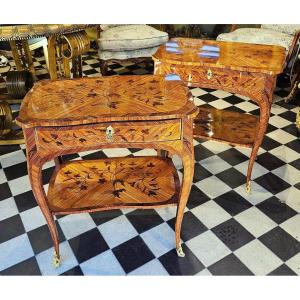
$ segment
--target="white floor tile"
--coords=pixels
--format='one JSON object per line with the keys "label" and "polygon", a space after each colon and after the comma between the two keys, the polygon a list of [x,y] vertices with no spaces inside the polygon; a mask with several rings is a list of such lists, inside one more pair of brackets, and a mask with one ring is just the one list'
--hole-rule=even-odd
{"label": "white floor tile", "polygon": [[118,275],[125,275],[125,273],[123,269],[111,250],[108,250],[82,263],[80,266],[84,275],[103,275],[107,276]]}
{"label": "white floor tile", "polygon": [[196,274],[196,276],[212,276],[212,273],[207,269],[205,269]]}
{"label": "white floor tile", "polygon": [[161,224],[141,234],[141,236],[149,248],[156,257],[159,257],[167,252],[171,250],[175,247],[175,234],[174,232],[168,224],[164,223]]}
{"label": "white floor tile", "polygon": [[284,145],[279,146],[269,151],[270,153],[283,161],[287,163],[289,163],[299,158],[300,158],[300,153],[297,152]]}
{"label": "white floor tile", "polygon": [[280,259],[270,250],[259,241],[256,239],[235,251],[235,255],[256,275],[265,275],[276,269],[278,267],[284,262]]}
{"label": "white floor tile", "polygon": [[40,208],[38,206],[35,207],[24,211],[25,212],[20,213],[20,216],[21,218],[26,231],[27,232],[32,230],[36,228],[46,224],[46,220],[42,213]]}
{"label": "white floor tile", "polygon": [[297,169],[290,165],[286,164],[272,171],[272,173],[273,173],[288,183],[292,185],[297,184],[299,181],[300,183],[300,170]]}
{"label": "white floor tile", "polygon": [[218,178],[215,176],[211,176],[201,181],[196,183],[195,185],[201,190],[209,197],[211,198],[215,198],[231,190],[231,188],[226,184]]}
{"label": "white floor tile", "polygon": [[1,200],[0,203],[0,221],[1,221],[8,218],[13,216],[19,213],[18,212],[18,211],[14,198],[7,198],[9,199]]}
{"label": "white floor tile", "polygon": [[24,234],[19,236],[0,244],[0,271],[19,263],[35,255],[34,254],[34,253],[29,240],[27,234]]}
{"label": "white floor tile", "polygon": [[160,208],[156,210],[160,216],[164,221],[167,221],[175,217],[176,215],[177,207],[175,206],[169,206],[171,207]]}
{"label": "white floor tile", "polygon": [[277,224],[267,216],[254,206],[242,212],[234,217],[239,223],[253,235],[257,238],[277,226]]}
{"label": "white floor tile", "polygon": [[18,150],[18,151],[11,152],[3,155],[1,155],[1,164],[3,168],[6,168],[14,165],[19,163],[26,162],[26,157],[23,151],[22,150]]}
{"label": "white floor tile", "polygon": [[68,215],[64,217],[59,219],[58,221],[64,234],[67,239],[70,239],[87,231],[97,226],[89,214],[71,214],[73,215]]}
{"label": "white floor tile", "polygon": [[246,101],[239,103],[235,105],[237,107],[245,111],[245,112],[249,112],[257,109],[258,107],[258,106],[253,104],[253,103]]}
{"label": "white floor tile", "polygon": [[280,193],[276,194],[276,197],[280,199],[281,202],[285,203],[293,209],[299,213],[300,213],[300,200],[299,202],[300,196],[300,190],[299,190],[293,186],[289,188]]}
{"label": "white floor tile", "polygon": [[233,147],[225,143],[221,143],[216,141],[206,141],[202,143],[202,146],[206,147],[209,150],[215,154],[217,154],[221,152],[225,151]]}
{"label": "white floor tile", "polygon": [[156,276],[169,275],[168,273],[158,259],[154,259],[149,262],[138,268],[129,273],[128,274],[128,275],[141,276]]}
{"label": "white floor tile", "polygon": [[281,229],[282,228],[297,240],[300,242],[300,214],[298,214],[291,218],[290,218],[281,224],[280,225]]}
{"label": "white floor tile", "polygon": [[59,245],[61,259],[61,263],[59,267],[55,268],[52,263],[53,256],[54,252],[54,248],[53,247],[36,255],[36,258],[42,275],[58,275],[63,273],[69,270],[78,265],[78,262],[68,242],[66,241]]}
{"label": "white floor tile", "polygon": [[197,236],[185,243],[192,251],[201,262],[207,267],[218,261],[226,256],[231,253],[230,249],[211,231],[207,231]]}
{"label": "white floor tile", "polygon": [[279,116],[275,115],[271,117],[270,116],[269,123],[270,124],[278,128],[282,128],[290,124],[291,123],[287,120]]}
{"label": "white floor tile", "polygon": [[220,173],[221,172],[231,167],[232,166],[218,156],[214,155],[215,156],[212,156],[200,161],[201,166],[202,166],[209,171],[214,174]]}
{"label": "white floor tile", "polygon": [[5,174],[3,170],[4,169],[0,169],[0,184],[1,184],[7,181],[6,175]]}
{"label": "white floor tile", "polygon": [[254,181],[251,181],[251,190],[249,194],[246,192],[245,185],[242,185],[234,189],[238,194],[239,194],[245,199],[251,203],[251,204],[256,205],[269,198],[272,197],[272,194],[265,189]]}
{"label": "white floor tile", "polygon": [[131,153],[128,149],[122,148],[116,148],[114,149],[104,149],[103,152],[109,157],[121,157],[130,155]]}
{"label": "white floor tile", "polygon": [[[255,162],[252,170],[251,179],[253,180],[269,172],[268,170],[259,164]],[[236,169],[244,175],[246,176],[247,175],[247,171],[249,163],[249,160],[247,160],[233,167]]]}
{"label": "white floor tile", "polygon": [[288,267],[294,271],[297,275],[300,275],[300,253],[298,253],[287,261],[285,263]]}
{"label": "white floor tile", "polygon": [[106,241],[110,248],[113,248],[118,245],[138,235],[138,233],[136,230],[126,217],[125,215],[120,216],[102,224],[98,226],[98,228]]}
{"label": "white floor tile", "polygon": [[291,141],[295,139],[295,136],[292,135],[287,132],[282,130],[283,129],[278,129],[276,130],[275,130],[266,134],[266,136],[267,136],[280,143],[283,144],[289,143]]}
{"label": "white floor tile", "polygon": [[210,229],[230,219],[231,215],[228,213],[220,206],[215,202],[211,200],[212,201],[208,201],[201,205],[191,210],[194,215],[207,227]]}
{"label": "white floor tile", "polygon": [[8,184],[12,194],[14,196],[31,190],[31,187],[28,175],[26,175],[9,181]]}
{"label": "white floor tile", "polygon": [[157,151],[153,149],[142,149],[142,150],[135,152],[134,151],[134,156],[155,156],[157,155]]}
{"label": "white floor tile", "polygon": [[221,99],[220,99],[213,101],[209,103],[212,106],[218,109],[224,109],[229,107],[232,106],[230,103]]}
{"label": "white floor tile", "polygon": [[191,91],[193,96],[197,96],[195,97],[201,96],[207,94],[208,94],[208,92],[200,88],[193,88]]}

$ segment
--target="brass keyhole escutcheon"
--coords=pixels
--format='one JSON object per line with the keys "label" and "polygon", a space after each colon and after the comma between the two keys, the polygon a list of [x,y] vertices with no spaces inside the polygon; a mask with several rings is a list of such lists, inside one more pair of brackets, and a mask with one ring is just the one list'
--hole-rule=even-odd
{"label": "brass keyhole escutcheon", "polygon": [[208,69],[207,74],[207,79],[209,79],[210,80],[213,76],[213,71],[212,73],[211,69]]}
{"label": "brass keyhole escutcheon", "polygon": [[108,126],[110,127],[107,127],[106,132],[106,138],[108,141],[112,141],[113,140],[114,130],[112,126]]}

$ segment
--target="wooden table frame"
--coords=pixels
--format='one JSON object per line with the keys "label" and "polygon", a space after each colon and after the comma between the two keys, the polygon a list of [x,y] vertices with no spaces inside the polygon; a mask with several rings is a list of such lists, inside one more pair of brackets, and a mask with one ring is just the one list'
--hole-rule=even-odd
{"label": "wooden table frame", "polygon": [[[148,75],[149,76],[114,76],[101,79],[89,78],[78,80],[72,80],[45,82],[39,82],[25,98],[17,121],[22,127],[24,134],[26,145],[28,171],[33,193],[47,221],[55,249],[54,260],[54,265],[58,266],[60,261],[58,233],[53,215],[100,211],[111,209],[129,208],[139,208],[143,209],[161,207],[168,205],[177,205],[175,232],[176,249],[179,256],[183,257],[184,253],[180,244],[180,233],[184,211],[191,188],[194,170],[193,123],[193,118],[198,114],[198,109],[193,103],[186,87],[180,82],[167,83],[170,88],[164,86],[164,77]],[[62,155],[91,150],[120,147],[147,148],[158,149],[158,154],[161,158],[165,158],[166,153],[171,156],[175,154],[181,156],[184,172],[181,188],[171,200],[164,203],[139,203],[127,205],[123,204],[97,205],[93,207],[57,207],[62,204],[55,199],[50,197],[55,185],[55,179],[51,179],[47,196],[44,190],[42,180],[42,167],[45,163],[54,159],[56,174],[62,169]],[[91,91],[96,94],[102,93],[100,81],[118,85],[120,90],[125,89],[129,84],[146,92],[143,96],[134,89],[128,94],[133,103],[138,100],[150,113],[124,114],[114,115],[107,114],[99,115],[94,110],[94,115],[87,118],[84,112],[82,112],[83,118],[79,119],[74,116],[70,117],[66,114],[61,114],[61,107],[56,110],[58,118],[52,111],[52,118],[46,119],[30,111],[30,107],[49,90],[48,97],[54,96],[55,90],[59,90],[59,86],[64,86],[65,92],[63,98],[69,99],[67,84],[71,85],[70,92],[80,85],[87,97],[82,109],[86,108],[86,102],[90,101],[92,110],[100,101],[91,96]],[[143,86],[148,84],[149,91],[162,89],[158,92],[169,90],[159,101],[160,105],[156,107],[157,99],[149,104],[149,96]],[[82,99],[82,94],[76,99],[71,99],[76,107]],[[160,110],[160,106],[165,107],[169,105],[171,109],[177,106],[176,110]],[[128,101],[125,96],[118,95],[119,102]],[[112,111],[117,113],[118,104],[114,104]],[[177,93],[177,100],[173,100],[173,90]],[[176,171],[175,180],[175,188],[178,183]],[[56,105],[48,107],[50,114],[50,107],[55,110]],[[120,79],[123,84],[119,86]],[[114,135],[113,140],[109,134]],[[110,95],[115,98],[115,93]],[[110,111],[104,107],[104,111]],[[115,88],[114,92],[119,93]],[[112,129],[115,128],[114,134]]]}
{"label": "wooden table frame", "polygon": [[[266,46],[236,43],[209,41],[190,39],[177,38],[170,41],[178,44],[179,53],[168,53],[166,44],[161,46],[153,57],[154,61],[154,74],[164,75],[169,74],[177,74],[189,86],[224,90],[232,93],[236,93],[248,97],[259,105],[260,111],[259,120],[255,121],[255,118],[235,112],[228,112],[224,111],[220,117],[221,111],[214,112],[200,108],[199,116],[195,118],[194,132],[194,137],[223,142],[233,145],[248,147],[252,149],[248,166],[246,184],[246,191],[250,193],[250,183],[253,166],[260,146],[267,128],[272,104],[273,92],[275,87],[277,74],[281,73],[283,68],[285,55],[284,48],[275,46]],[[198,56],[200,49],[203,45],[220,46],[220,58],[201,58]],[[228,126],[229,132],[225,132],[224,125]],[[215,121],[218,115],[222,122]]]}

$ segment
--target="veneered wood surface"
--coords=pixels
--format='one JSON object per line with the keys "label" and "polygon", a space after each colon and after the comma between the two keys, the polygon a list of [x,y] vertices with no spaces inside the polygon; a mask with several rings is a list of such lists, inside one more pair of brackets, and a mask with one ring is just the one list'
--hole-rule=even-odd
{"label": "veneered wood surface", "polygon": [[[146,142],[170,141],[181,139],[181,119],[171,119],[173,120],[155,121],[117,122],[100,123],[93,125],[80,125],[71,127],[48,127],[38,128],[36,131],[36,141],[38,150],[46,154],[55,151],[63,150],[75,147],[93,147],[105,143],[109,144],[114,143]],[[112,140],[108,140],[106,136],[106,132],[108,127],[112,128],[114,131]]]}
{"label": "veneered wood surface", "polygon": [[25,97],[23,101],[17,123],[23,127],[44,126],[60,126],[86,124],[99,122],[118,121],[159,120],[184,117],[195,113],[196,109],[191,100],[190,102],[191,97],[187,88],[181,81],[171,81],[162,76],[152,75],[145,75],[141,76],[115,76],[96,78],[87,78],[67,80],[43,81],[38,82]]}
{"label": "veneered wood surface", "polygon": [[254,144],[259,124],[259,118],[255,116],[247,114],[242,114],[238,112],[229,111],[210,108],[204,108],[200,107],[199,113],[194,121],[194,128],[193,133],[195,137],[225,142],[235,145],[241,145],[249,147],[252,147]]}
{"label": "veneered wood surface", "polygon": [[[176,65],[189,66],[189,65],[196,66],[215,67],[247,72],[251,72],[266,73],[272,75],[280,74],[283,71],[285,59],[285,48],[278,46],[262,45],[233,42],[227,42],[207,40],[183,38],[175,38],[170,41],[174,43],[172,47],[161,45],[157,51],[153,56],[153,59],[163,62]],[[199,54],[203,45],[208,45],[217,46],[220,48],[219,57],[214,58],[200,57]],[[169,48],[176,48],[178,49],[177,53],[169,50]]]}
{"label": "veneered wood surface", "polygon": [[178,202],[179,182],[177,172],[170,158],[165,159],[158,157],[136,157],[134,158],[111,158],[98,160],[76,161],[62,164],[58,170],[54,173],[49,185],[48,195],[48,199],[51,211],[57,213],[69,212],[83,210],[104,210],[129,206],[144,206],[174,204]]}

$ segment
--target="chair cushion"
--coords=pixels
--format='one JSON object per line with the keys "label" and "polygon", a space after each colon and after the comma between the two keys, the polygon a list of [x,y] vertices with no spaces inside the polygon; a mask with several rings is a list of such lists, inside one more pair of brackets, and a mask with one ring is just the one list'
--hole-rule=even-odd
{"label": "chair cushion", "polygon": [[300,24],[263,24],[262,23],[261,28],[273,30],[281,32],[288,34],[293,35],[298,31],[300,30]]}
{"label": "chair cushion", "polygon": [[98,54],[99,52],[99,58],[103,60],[115,59],[119,60],[135,58],[146,57],[151,57],[157,50],[159,46],[154,47],[141,49],[132,50],[116,51],[104,51],[99,49]]}
{"label": "chair cushion", "polygon": [[256,44],[275,45],[285,47],[288,52],[293,40],[293,36],[288,34],[272,30],[259,28],[241,28],[232,32],[220,34],[217,38],[218,41],[228,41],[246,43]]}
{"label": "chair cushion", "polygon": [[150,26],[146,25],[128,25],[124,26],[111,27],[102,32],[98,40],[99,48],[100,50],[119,51],[123,51],[149,48],[153,47],[158,46],[164,43],[168,40],[168,34],[164,32],[158,30]]}

